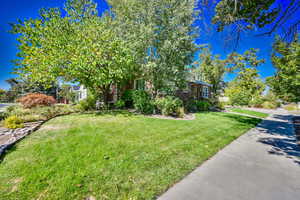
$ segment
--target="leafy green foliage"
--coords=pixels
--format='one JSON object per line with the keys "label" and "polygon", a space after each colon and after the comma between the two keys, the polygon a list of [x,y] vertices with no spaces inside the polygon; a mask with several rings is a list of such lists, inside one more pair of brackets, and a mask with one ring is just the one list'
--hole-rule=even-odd
{"label": "leafy green foliage", "polygon": [[134,90],[126,90],[121,97],[121,98],[125,103],[126,107],[132,107],[133,103],[133,96]]}
{"label": "leafy green foliage", "polygon": [[96,4],[91,0],[68,0],[65,6],[64,14],[58,9],[42,9],[39,19],[32,19],[13,25],[13,33],[18,34],[19,48],[19,57],[16,61],[17,66],[16,73],[23,77],[26,77],[35,82],[39,82],[45,85],[60,78],[60,80],[78,82],[86,87],[95,95],[102,95],[104,102],[107,102],[107,98],[110,86],[115,83],[127,78],[130,71],[134,63],[133,57],[131,51],[128,47],[128,43],[118,37],[114,29],[113,20],[110,16],[106,15],[101,18],[97,13]]}
{"label": "leafy green foliage", "polygon": [[186,103],[185,108],[188,112],[194,112],[209,111],[209,110],[212,105],[211,103],[205,100],[190,100]]}
{"label": "leafy green foliage", "polygon": [[168,116],[173,116],[184,117],[181,115],[184,115],[183,104],[182,100],[181,100],[178,98],[171,96],[167,96],[165,97],[159,97],[155,99],[155,105],[162,114]]}
{"label": "leafy green foliage", "polygon": [[262,103],[261,106],[266,109],[275,109],[279,106],[278,105],[276,102],[266,101]]}
{"label": "leafy green foliage", "polygon": [[286,110],[291,111],[295,111],[300,110],[298,107],[299,106],[295,103],[292,103],[288,104],[282,107]]}
{"label": "leafy green foliage", "polygon": [[253,24],[261,28],[268,24],[272,23],[276,18],[279,11],[279,8],[274,9],[270,9],[271,5],[276,1],[274,0],[241,0],[237,1],[233,0],[231,1],[225,0],[221,0],[217,5],[215,9],[216,13],[212,21],[218,26],[218,31],[223,31],[224,27],[237,22],[242,21],[244,22],[246,26],[250,29],[254,28]]}
{"label": "leafy green foliage", "polygon": [[85,99],[80,101],[78,105],[79,109],[83,111],[88,111],[95,110],[96,108],[96,104],[97,98],[96,100],[95,96],[91,95],[87,95],[89,96]]}
{"label": "leafy green foliage", "polygon": [[196,68],[192,70],[192,76],[193,74],[195,80],[202,80],[212,85],[211,91],[212,89],[213,98],[217,99],[224,86],[224,81],[223,79],[226,72],[228,71],[226,67],[226,58],[225,60],[221,60],[219,55],[213,56],[209,49],[203,49],[198,61],[195,62],[194,65]]}
{"label": "leafy green foliage", "polygon": [[230,71],[238,74],[233,81],[231,81],[225,91],[225,95],[229,97],[232,105],[250,105],[255,99],[260,98],[265,88],[265,85],[259,77],[257,67],[265,61],[263,60],[257,59],[256,53],[259,50],[251,49],[247,51],[242,55],[235,53],[229,55],[228,60],[230,64]]}
{"label": "leafy green foliage", "polygon": [[8,117],[8,116],[7,112],[0,112],[0,121],[3,120]]}
{"label": "leafy green foliage", "polygon": [[74,106],[66,104],[56,104],[56,105],[49,107],[45,106],[41,107],[35,107],[30,109],[17,105],[8,107],[5,112],[7,116],[17,116],[23,120],[23,122],[27,122],[42,121],[61,115],[71,114],[72,113],[79,112],[79,109],[78,109]]}
{"label": "leafy green foliage", "polygon": [[119,35],[131,44],[131,48],[134,52],[139,67],[136,69],[136,75],[141,75],[148,80],[153,86],[151,92],[153,96],[157,95],[158,91],[162,91],[170,88],[174,91],[179,87],[183,87],[185,83],[185,67],[192,63],[197,47],[194,42],[197,35],[196,27],[192,25],[197,15],[194,10],[196,4],[195,0],[188,0],[184,1],[172,0],[148,1],[132,0],[123,1],[116,0],[108,0],[108,3],[112,6],[110,11],[114,14]]}
{"label": "leafy green foliage", "polygon": [[259,108],[263,107],[263,102],[264,104],[265,100],[262,96],[259,96],[252,98],[249,103],[249,106]]}
{"label": "leafy green foliage", "polygon": [[134,91],[133,96],[133,104],[135,109],[139,112],[145,114],[152,114],[154,109],[153,103],[149,94],[145,91],[141,90],[136,90],[138,91]]}
{"label": "leafy green foliage", "polygon": [[24,127],[24,123],[22,119],[20,117],[16,116],[10,116],[6,118],[4,122],[4,127],[11,129],[23,128]]}
{"label": "leafy green foliage", "polygon": [[207,101],[197,101],[195,102],[197,109],[197,111],[209,111],[211,104]]}
{"label": "leafy green foliage", "polygon": [[114,105],[116,108],[121,109],[125,107],[125,105],[126,105],[124,100],[120,99],[121,100],[116,101]]}
{"label": "leafy green foliage", "polygon": [[276,68],[276,72],[274,76],[267,79],[267,82],[271,89],[271,91],[275,93],[278,97],[287,102],[296,102],[300,101],[300,43],[297,39],[289,45],[278,38],[277,38],[273,46],[274,52],[272,56],[272,62],[275,68]]}
{"label": "leafy green foliage", "polygon": [[6,93],[6,90],[4,90],[0,88],[0,102],[6,102],[6,95],[5,97]]}

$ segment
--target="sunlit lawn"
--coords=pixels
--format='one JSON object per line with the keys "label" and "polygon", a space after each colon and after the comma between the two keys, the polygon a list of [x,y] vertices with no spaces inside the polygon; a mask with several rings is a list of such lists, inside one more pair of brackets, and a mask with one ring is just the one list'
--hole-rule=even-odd
{"label": "sunlit lawn", "polygon": [[0,199],[47,199],[51,200],[82,199],[93,195],[96,199],[154,199],[204,161],[245,132],[256,125],[261,120],[232,114],[220,113],[205,113],[197,114],[197,120],[186,121],[159,119],[150,118],[138,115],[120,114],[114,113],[101,115],[89,114],[73,115],[56,118],[48,122],[38,131],[32,134],[12,148],[4,157],[0,166]]}
{"label": "sunlit lawn", "polygon": [[250,110],[238,108],[231,108],[230,111],[239,113],[246,114],[257,117],[261,118],[265,118],[268,117],[269,114],[264,113]]}

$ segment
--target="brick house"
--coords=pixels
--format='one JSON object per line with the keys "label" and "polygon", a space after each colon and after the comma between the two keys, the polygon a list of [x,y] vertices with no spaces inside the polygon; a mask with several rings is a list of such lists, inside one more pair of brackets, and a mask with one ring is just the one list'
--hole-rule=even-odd
{"label": "brick house", "polygon": [[[211,98],[212,94],[211,89],[212,85],[209,84],[202,81],[187,81],[187,85],[185,89],[179,90],[176,92],[176,96],[177,96],[183,100],[191,99],[198,100],[203,100]],[[136,80],[128,82],[125,86],[121,88],[117,87],[117,85],[111,85],[109,96],[108,98],[110,103],[112,103],[116,102],[122,93],[126,90],[132,89],[135,90],[151,90],[152,86],[150,83],[143,79],[136,79]],[[78,101],[85,99],[87,97],[88,93],[87,89],[83,86],[79,86],[75,89],[78,94]]]}

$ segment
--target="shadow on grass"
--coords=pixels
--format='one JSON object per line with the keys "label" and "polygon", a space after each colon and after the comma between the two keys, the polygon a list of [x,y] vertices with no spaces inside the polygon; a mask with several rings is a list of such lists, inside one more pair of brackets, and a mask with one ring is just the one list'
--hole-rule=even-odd
{"label": "shadow on grass", "polygon": [[261,122],[262,120],[258,118],[254,118],[240,115],[233,114],[229,114],[228,113],[221,115],[226,118],[229,118],[238,122],[246,124],[250,124],[254,126],[255,126]]}
{"label": "shadow on grass", "polygon": [[5,150],[0,156],[0,164],[1,164],[6,156],[13,152],[17,150],[17,145],[16,144],[8,146]]}

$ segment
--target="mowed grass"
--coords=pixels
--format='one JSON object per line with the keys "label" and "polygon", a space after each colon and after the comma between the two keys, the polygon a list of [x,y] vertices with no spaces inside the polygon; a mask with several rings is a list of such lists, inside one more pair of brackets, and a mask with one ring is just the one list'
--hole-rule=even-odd
{"label": "mowed grass", "polygon": [[112,113],[110,114],[77,114],[55,118],[43,125],[43,127],[20,142],[5,155],[0,165],[0,200],[20,199],[24,200],[31,199],[65,200],[84,199],[93,195],[97,200],[108,199],[154,199],[159,195],[229,143],[260,122],[260,119],[252,118],[225,113],[207,113],[197,114],[197,119],[191,121],[158,119],[137,115]]}
{"label": "mowed grass", "polygon": [[268,117],[269,114],[264,113],[255,111],[249,110],[238,108],[231,108],[230,111],[239,113],[246,114],[257,117],[261,118],[265,118]]}

